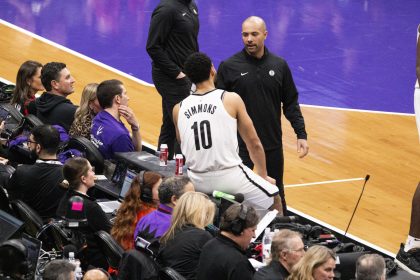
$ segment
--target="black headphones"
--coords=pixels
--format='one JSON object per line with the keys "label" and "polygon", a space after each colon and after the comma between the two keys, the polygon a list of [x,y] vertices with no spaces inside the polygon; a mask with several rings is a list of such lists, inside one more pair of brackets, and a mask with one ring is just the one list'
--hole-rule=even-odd
{"label": "black headphones", "polygon": [[237,236],[238,236],[242,233],[245,228],[246,221],[246,217],[248,212],[248,209],[246,205],[242,204],[240,204],[240,211],[237,217],[231,222],[231,225],[230,229],[233,234]]}
{"label": "black headphones", "polygon": [[[25,276],[29,273],[29,267],[30,265],[27,259],[28,254],[27,249],[21,240],[16,239],[12,239],[5,242],[0,245],[0,252],[1,258],[9,258],[5,261],[2,259],[0,268],[1,272],[8,271],[12,274],[18,273]],[[7,269],[3,269],[6,267],[7,265]]]}
{"label": "black headphones", "polygon": [[153,196],[152,189],[150,188],[146,188],[145,186],[145,182],[144,177],[146,170],[142,170],[138,175],[138,179],[139,181],[141,194],[140,195],[140,199],[144,202],[149,203],[153,203]]}

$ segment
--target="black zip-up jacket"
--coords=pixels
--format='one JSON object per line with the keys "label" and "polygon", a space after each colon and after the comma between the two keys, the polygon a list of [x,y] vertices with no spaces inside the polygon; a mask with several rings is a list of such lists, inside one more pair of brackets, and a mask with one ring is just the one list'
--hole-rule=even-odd
{"label": "black zip-up jacket", "polygon": [[182,70],[186,58],[191,54],[198,51],[198,37],[199,27],[198,10],[194,1],[190,0],[162,0],[153,12],[150,25],[146,49],[153,61],[153,69],[161,71],[171,78],[175,79]]}
{"label": "black zip-up jacket", "polygon": [[73,123],[74,119],[75,112],[77,108],[70,100],[62,96],[57,95],[46,92],[39,97],[35,100],[36,110],[36,114],[39,119],[44,123],[54,125],[60,125],[68,132],[72,123]]}
{"label": "black zip-up jacket", "polygon": [[[306,139],[307,135],[305,129],[304,119],[302,115],[298,101],[298,95],[289,66],[285,60],[271,53],[266,48],[262,59],[257,59],[251,56],[244,50],[235,54],[227,60],[221,63],[218,69],[217,88],[238,93],[244,101],[247,111],[253,122],[258,135],[266,151],[276,149],[282,146],[281,113],[281,106],[283,106],[284,114],[291,124],[296,134],[298,139]],[[241,149],[246,149],[245,143],[239,137],[239,145]]]}

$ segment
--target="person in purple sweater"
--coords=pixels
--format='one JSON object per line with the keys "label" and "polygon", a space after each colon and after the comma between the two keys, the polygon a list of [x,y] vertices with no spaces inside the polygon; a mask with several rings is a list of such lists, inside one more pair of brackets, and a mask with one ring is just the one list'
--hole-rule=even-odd
{"label": "person in purple sweater", "polygon": [[[91,132],[91,140],[105,158],[103,159],[112,159],[115,152],[124,152],[141,151],[142,146],[141,141],[141,137],[139,129],[139,123],[132,109],[128,107],[129,98],[126,90],[122,82],[118,80],[107,80],[100,83],[97,89],[97,97],[100,105],[104,110],[98,113],[93,120]],[[121,120],[123,117],[131,127],[132,136]]]}
{"label": "person in purple sweater", "polygon": [[137,224],[134,234],[134,239],[135,241],[138,235],[149,241],[159,238],[165,233],[170,226],[172,211],[178,200],[185,192],[191,192],[195,191],[194,186],[188,177],[181,177],[174,176],[165,179],[159,188],[159,199],[160,203],[157,210],[154,211],[143,217]]}

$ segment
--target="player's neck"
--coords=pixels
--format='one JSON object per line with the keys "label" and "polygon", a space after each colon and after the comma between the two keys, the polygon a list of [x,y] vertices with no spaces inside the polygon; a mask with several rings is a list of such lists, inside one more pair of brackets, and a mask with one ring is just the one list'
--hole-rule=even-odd
{"label": "player's neck", "polygon": [[198,94],[202,94],[206,93],[215,89],[215,86],[213,81],[211,80],[207,80],[200,83],[196,84],[196,89],[195,93]]}

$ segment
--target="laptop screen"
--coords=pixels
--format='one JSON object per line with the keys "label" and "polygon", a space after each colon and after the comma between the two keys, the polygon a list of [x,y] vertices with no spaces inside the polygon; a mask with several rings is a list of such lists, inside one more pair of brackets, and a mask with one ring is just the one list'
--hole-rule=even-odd
{"label": "laptop screen", "polygon": [[41,241],[30,236],[24,233],[22,235],[22,241],[25,246],[27,249],[27,259],[29,263],[29,273],[33,278],[30,279],[35,279],[35,275],[38,263],[38,261],[41,249],[42,243]]}
{"label": "laptop screen", "polygon": [[120,200],[124,199],[126,194],[130,188],[133,180],[137,175],[138,174],[134,171],[129,169],[127,169],[123,183],[120,194],[119,196]]}
{"label": "laptop screen", "polygon": [[15,235],[22,227],[23,229],[24,222],[19,220],[7,213],[1,210],[0,211],[0,243],[1,243],[7,240]]}

